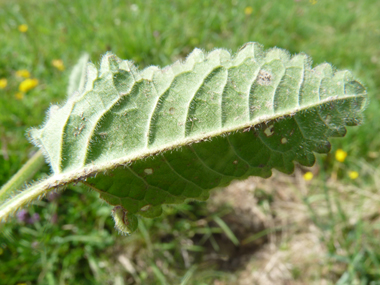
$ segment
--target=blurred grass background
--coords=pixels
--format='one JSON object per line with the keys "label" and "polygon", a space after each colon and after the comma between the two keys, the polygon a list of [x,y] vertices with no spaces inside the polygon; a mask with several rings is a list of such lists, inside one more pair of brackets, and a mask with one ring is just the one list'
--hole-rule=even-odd
{"label": "blurred grass background", "polygon": [[[97,64],[102,54],[110,50],[123,59],[133,59],[141,68],[151,65],[164,66],[184,57],[196,47],[206,50],[222,47],[234,52],[246,42],[256,41],[268,48],[275,46],[286,49],[293,53],[304,52],[312,57],[315,64],[327,61],[341,69],[350,69],[367,86],[370,99],[363,127],[349,129],[345,139],[334,139],[332,154],[318,157],[318,164],[310,170],[315,175],[311,181],[304,181],[302,174],[307,170],[298,169],[292,177],[286,177],[277,173],[269,180],[253,179],[220,191],[227,197],[230,190],[246,194],[240,199],[251,201],[250,206],[236,200],[217,202],[217,194],[207,203],[193,202],[185,205],[167,208],[163,216],[154,220],[141,220],[139,231],[129,237],[118,235],[114,229],[109,206],[99,200],[97,195],[78,185],[39,201],[5,225],[0,225],[0,284],[295,284],[380,284],[379,164],[380,160],[380,16],[380,2],[368,0],[338,2],[323,0],[223,1],[197,0],[159,1],[80,0],[74,1],[24,0],[0,1],[0,185],[4,184],[35,151],[25,137],[26,130],[43,122],[48,105],[65,101],[69,72],[83,52],[89,53],[92,61]],[[27,75],[19,70],[27,70],[38,82],[34,88],[20,92],[18,87]],[[349,153],[344,162],[337,161],[333,155],[337,148]],[[34,178],[39,179],[50,172],[46,165]],[[359,178],[350,179],[349,171],[358,171]],[[306,256],[301,255],[315,247],[319,248]],[[304,241],[314,241],[312,246]]]}

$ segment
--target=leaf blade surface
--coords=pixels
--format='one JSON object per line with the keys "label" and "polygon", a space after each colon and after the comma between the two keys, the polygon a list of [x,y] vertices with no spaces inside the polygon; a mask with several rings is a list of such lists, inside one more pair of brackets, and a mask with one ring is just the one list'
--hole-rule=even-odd
{"label": "leaf blade surface", "polygon": [[112,205],[121,206],[129,213],[152,217],[159,215],[163,204],[180,203],[187,199],[207,200],[209,190],[229,184],[233,179],[243,179],[251,175],[270,177],[272,167],[288,174],[294,170],[294,161],[310,167],[315,161],[314,153],[327,153],[330,148],[328,137],[345,136],[345,125],[359,125],[366,100],[366,89],[347,71],[335,72],[329,64],[323,64],[311,69],[311,61],[304,53],[291,57],[286,51],[276,48],[265,51],[261,46],[255,43],[248,43],[233,57],[225,50],[219,49],[207,54],[197,49],[192,52],[186,60],[165,68],[150,67],[140,71],[129,61],[123,61],[109,53],[104,56],[99,70],[89,63],[87,79],[83,91],[72,95],[64,106],[51,108],[47,122],[39,129],[33,129],[30,133],[36,145],[40,146],[51,165],[58,185],[81,181],[98,192],[102,198]]}

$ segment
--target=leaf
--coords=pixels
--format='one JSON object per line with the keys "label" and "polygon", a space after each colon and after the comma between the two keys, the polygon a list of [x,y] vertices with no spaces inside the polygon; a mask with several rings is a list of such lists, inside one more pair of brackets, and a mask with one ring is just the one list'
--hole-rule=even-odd
{"label": "leaf", "polygon": [[180,203],[188,199],[206,200],[211,189],[228,185],[233,179],[243,179],[250,176],[270,177],[272,167],[287,174],[294,171],[294,161],[309,167],[315,163],[314,153],[327,153],[330,149],[329,137],[340,137],[346,134],[345,126],[357,125],[361,122],[367,94],[361,83],[354,79],[349,71],[334,71],[330,64],[323,64],[311,69],[311,60],[303,53],[292,57],[284,50],[275,48],[265,51],[258,43],[247,43],[233,58],[226,50],[218,49],[206,55],[200,49],[195,49],[184,62],[177,62],[166,68],[149,67],[141,71],[136,68],[131,61],[123,61],[109,52],[104,56],[99,70],[92,64],[88,64],[86,84],[82,92],[73,94],[62,107],[51,107],[45,124],[39,129],[31,129],[30,135],[34,143],[42,149],[54,172],[52,177],[25,190],[0,207],[0,218],[14,210],[16,205],[21,205],[53,188],[80,181],[99,193],[101,198],[117,207],[117,223],[123,222],[127,216],[133,227],[126,222],[126,232],[131,232],[136,227],[134,214],[152,218],[161,214],[163,204]]}
{"label": "leaf", "polygon": [[84,53],[80,58],[77,63],[74,67],[70,75],[67,93],[69,97],[74,94],[75,91],[79,92],[83,91],[84,85],[85,87],[86,77],[87,65],[89,61],[89,55],[90,54]]}

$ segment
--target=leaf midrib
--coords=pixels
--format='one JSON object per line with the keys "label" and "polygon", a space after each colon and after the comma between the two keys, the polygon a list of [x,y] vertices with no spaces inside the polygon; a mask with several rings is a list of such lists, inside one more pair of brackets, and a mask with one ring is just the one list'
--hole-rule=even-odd
{"label": "leaf midrib", "polygon": [[[190,137],[186,137],[183,139],[169,144],[161,145],[160,147],[143,149],[137,155],[135,153],[131,155],[111,160],[105,163],[89,164],[86,166],[76,168],[67,172],[62,172],[58,174],[54,175],[54,177],[62,177],[63,181],[65,181],[63,185],[67,184],[73,181],[79,180],[84,177],[88,177],[100,172],[111,170],[119,166],[127,165],[135,161],[149,157],[167,151],[179,148],[193,143],[197,143],[204,140],[253,127],[262,123],[282,118],[308,109],[319,106],[325,103],[332,102],[342,101],[353,98],[364,98],[365,94],[354,94],[341,96],[339,98],[329,97],[316,103],[303,106],[294,110],[279,113],[273,116],[261,116],[250,122],[238,126],[226,128],[222,128],[216,131],[207,133],[207,135],[202,135]],[[71,177],[71,181],[65,182],[67,181],[66,176]]]}

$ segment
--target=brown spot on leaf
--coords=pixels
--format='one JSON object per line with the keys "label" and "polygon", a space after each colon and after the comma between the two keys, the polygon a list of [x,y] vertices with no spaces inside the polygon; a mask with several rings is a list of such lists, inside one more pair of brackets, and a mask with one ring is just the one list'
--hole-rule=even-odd
{"label": "brown spot on leaf", "polygon": [[263,85],[266,86],[271,84],[272,82],[272,74],[264,70],[261,70],[258,75],[257,82],[259,85]]}

